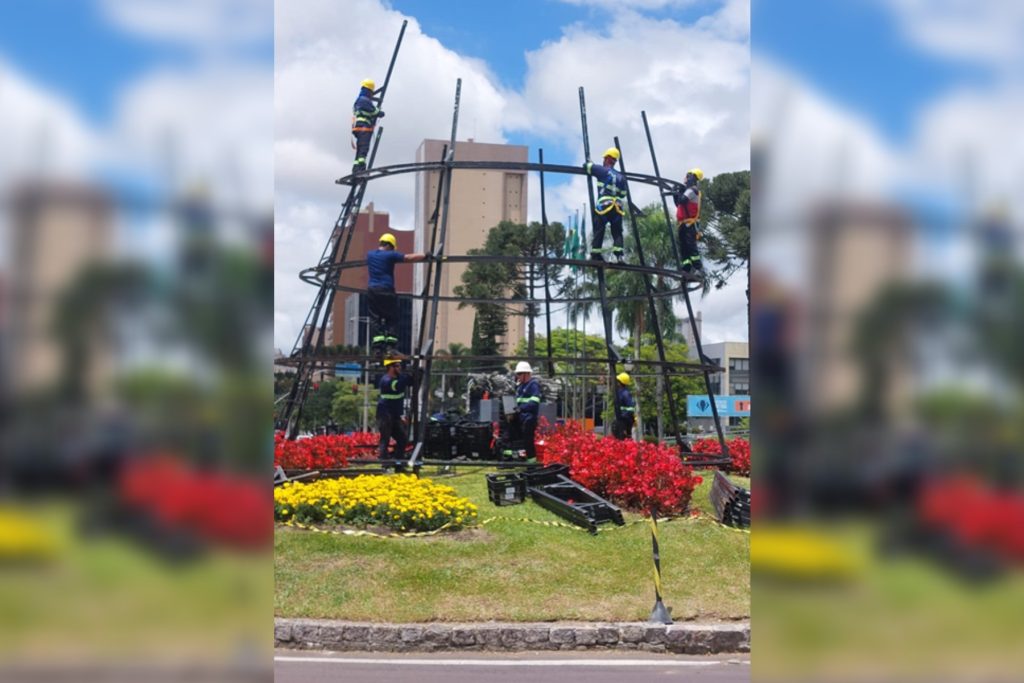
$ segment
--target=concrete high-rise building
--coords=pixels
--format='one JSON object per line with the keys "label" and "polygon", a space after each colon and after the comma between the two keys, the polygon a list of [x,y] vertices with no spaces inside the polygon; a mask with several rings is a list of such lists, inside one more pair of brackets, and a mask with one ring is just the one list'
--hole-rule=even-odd
{"label": "concrete high-rise building", "polygon": [[749,346],[747,342],[733,342],[728,341],[702,345],[704,354],[718,363],[723,371],[711,374],[711,390],[716,395],[750,395],[750,369]]}
{"label": "concrete high-rise building", "polygon": [[[860,397],[863,386],[862,369],[854,355],[852,345],[856,323],[861,313],[874,302],[884,286],[906,279],[912,262],[913,232],[909,217],[896,207],[868,204],[830,204],[818,208],[812,222],[810,257],[813,269],[809,298],[809,312],[806,330],[808,351],[804,368],[805,397],[808,409],[816,413],[848,408]],[[891,405],[906,404],[910,381],[910,369],[895,362],[887,374],[888,395],[883,399]]]}
{"label": "concrete high-rise building", "polygon": [[[398,250],[403,253],[415,253],[413,231],[399,230],[390,224],[389,212],[376,211],[371,201],[357,216],[348,252],[349,260],[363,260],[368,252],[377,248],[380,236],[389,232],[395,236]],[[348,344],[362,347],[365,343],[366,323],[358,320],[359,316],[366,317],[366,304],[362,295],[345,291],[337,291],[333,302],[325,340],[328,345]],[[342,270],[340,280],[342,285],[366,289],[367,284],[367,272],[365,267]],[[398,265],[395,269],[396,292],[411,292],[413,284],[413,265]],[[406,319],[412,308],[406,299],[401,304],[402,320],[399,327],[404,328],[412,323]],[[399,329],[400,349],[407,340]]]}
{"label": "concrete high-rise building", "polygon": [[[678,320],[677,327],[687,346],[687,358],[694,361],[697,357],[696,343],[693,334],[693,330],[688,317],[684,316]],[[702,335],[702,312],[699,310],[695,312],[694,318],[698,334]]]}
{"label": "concrete high-rise building", "polygon": [[[93,187],[75,184],[32,183],[21,186],[10,195],[10,305],[9,309],[10,345],[5,359],[8,377],[14,392],[33,391],[51,388],[59,382],[63,370],[61,348],[53,333],[58,300],[87,266],[101,262],[110,256],[114,232],[112,200],[107,194]],[[99,388],[112,373],[112,354],[103,342],[89,345],[83,374],[87,390]]]}
{"label": "concrete high-rise building", "polygon": [[[446,254],[466,254],[471,248],[483,247],[488,231],[502,221],[527,223],[527,175],[525,171],[459,169],[453,172],[446,237],[444,248]],[[445,349],[452,343],[471,344],[475,309],[468,306],[460,310],[457,303],[442,303],[439,309],[434,349]],[[417,173],[415,223],[415,252],[429,251],[430,219],[435,209],[440,170]],[[455,159],[461,161],[528,162],[528,148],[524,146],[475,142],[471,139],[456,143]],[[507,336],[500,340],[505,353],[510,353],[525,335],[526,319],[522,316],[509,315]],[[468,265],[464,263],[445,263],[442,268],[441,295],[452,295]],[[446,141],[428,139],[422,142],[416,153],[416,162],[438,161]],[[418,292],[422,286],[426,268],[418,264],[415,269],[415,287]],[[414,317],[414,336],[418,334],[418,320]]]}

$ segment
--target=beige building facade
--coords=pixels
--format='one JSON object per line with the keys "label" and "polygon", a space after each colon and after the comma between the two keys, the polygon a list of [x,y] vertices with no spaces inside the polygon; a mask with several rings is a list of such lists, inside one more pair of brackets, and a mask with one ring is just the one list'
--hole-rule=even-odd
{"label": "beige building facade", "polygon": [[[502,221],[527,223],[527,173],[523,171],[460,169],[453,173],[446,238],[443,252],[449,255],[464,255],[471,249],[483,246],[490,229]],[[430,220],[436,206],[440,170],[417,173],[415,221],[415,251],[420,252],[429,250],[432,227]],[[446,349],[452,342],[470,346],[476,309],[468,306],[460,310],[456,302],[440,304],[434,349]],[[484,143],[470,140],[456,142],[455,160],[462,161],[528,162],[527,146]],[[501,341],[503,353],[510,353],[525,335],[527,320],[521,316],[509,315],[508,320],[508,334]],[[464,263],[444,263],[442,268],[441,295],[452,295],[468,265]],[[416,153],[416,162],[439,161],[446,141],[428,139],[422,142]],[[422,291],[425,266],[418,263],[414,273],[414,291]],[[413,320],[413,336],[418,337],[419,311],[414,309]]]}
{"label": "beige building facade", "polygon": [[[10,346],[5,359],[12,391],[16,393],[48,389],[58,384],[62,376],[64,359],[55,332],[58,299],[65,294],[86,266],[102,262],[110,256],[114,234],[113,209],[111,198],[99,189],[79,184],[35,183],[22,186],[11,193],[9,201],[10,215],[11,269],[9,319],[10,325]],[[112,359],[104,344],[98,342],[84,361],[89,365],[83,369],[87,388],[94,389],[104,384],[112,373]]]}

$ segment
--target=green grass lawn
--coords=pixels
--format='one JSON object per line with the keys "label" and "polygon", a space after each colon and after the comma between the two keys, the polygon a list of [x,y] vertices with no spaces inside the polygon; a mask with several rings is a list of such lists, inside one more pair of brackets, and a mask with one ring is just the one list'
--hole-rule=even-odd
{"label": "green grass lawn", "polygon": [[[647,620],[653,603],[650,527],[645,523],[619,528],[604,524],[596,537],[581,531],[520,522],[514,518],[562,521],[530,500],[520,505],[497,507],[488,502],[484,469],[461,468],[455,477],[424,475],[451,486],[480,506],[480,519],[500,518],[482,528],[424,538],[386,539],[319,534],[279,526],[275,538],[275,615],[283,616],[402,622],[449,621]],[[659,526],[664,596],[676,619],[743,619],[750,615],[749,535],[716,524],[706,518],[667,522]],[[711,475],[705,472],[704,482],[694,493],[693,506],[708,512]],[[626,513],[627,524],[641,517]],[[749,487],[749,479],[735,478],[737,482]]]}
{"label": "green grass lawn", "polygon": [[[753,662],[758,679],[773,680],[1019,680],[1024,667],[1024,650],[1021,646],[1021,607],[1024,603],[1024,575],[1018,572],[987,584],[969,585],[933,561],[912,554],[870,561],[859,578],[839,585],[804,585],[755,576],[756,647]],[[860,555],[872,558],[877,530],[870,521],[837,522],[823,528],[828,537]]]}
{"label": "green grass lawn", "polygon": [[39,660],[128,658],[139,661],[179,660],[184,657],[221,660],[244,648],[272,650],[272,640],[267,620],[272,586],[269,554],[245,555],[218,552],[179,566],[171,566],[137,544],[117,536],[84,539],[74,531],[79,507],[72,500],[33,505],[22,511],[56,540],[58,549],[52,560],[43,563],[5,566],[0,573],[0,657]]}

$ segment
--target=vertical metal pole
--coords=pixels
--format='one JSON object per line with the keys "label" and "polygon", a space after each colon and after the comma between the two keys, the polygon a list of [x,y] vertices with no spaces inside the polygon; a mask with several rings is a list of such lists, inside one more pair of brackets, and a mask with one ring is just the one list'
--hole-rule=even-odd
{"label": "vertical metal pole", "polygon": [[[461,92],[461,78],[456,81],[456,87],[451,134],[445,170],[446,180],[439,218],[439,243],[435,255],[439,257],[435,266],[429,326],[431,336],[435,334],[438,314],[441,280],[442,261],[440,258],[443,253],[448,223],[450,194],[453,169],[450,162],[454,160],[454,156]],[[428,413],[429,393],[433,355],[432,351],[433,341],[431,337],[419,351],[422,356],[423,370],[419,391],[420,402],[419,409],[420,420],[417,431],[417,438],[409,463],[410,467],[414,467],[421,454],[425,442]]]}
{"label": "vertical metal pole", "polygon": [[[607,384],[608,393],[617,407],[617,392],[613,391],[612,380],[616,374],[616,363],[622,361],[613,345],[612,336],[611,313],[607,303],[604,264],[598,266],[598,280],[602,311],[609,368],[609,372]],[[584,88],[580,85],[579,94],[581,120],[585,157],[585,162],[590,162],[590,150],[586,116],[586,110]],[[594,196],[593,183],[593,177],[588,172],[587,176],[589,207],[594,221],[598,220]],[[608,427],[606,423],[604,433],[608,433]]]}
{"label": "vertical metal pole", "polygon": [[[710,373],[706,367],[702,346],[699,333],[694,316],[688,289],[684,284],[683,293],[691,329],[698,355],[698,360],[704,368],[703,375],[707,392],[720,445],[722,457],[729,457],[728,449],[725,439],[710,382]],[[659,189],[666,223],[671,231],[674,227],[668,208],[667,201],[661,187],[661,177],[657,162],[655,151],[645,111],[641,112],[656,177],[659,182]],[[678,258],[678,251],[675,256]]]}
{"label": "vertical metal pole", "polygon": [[[668,373],[667,360],[662,332],[660,326],[657,309],[653,295],[654,291],[647,273],[643,273],[642,276],[647,296],[649,311],[653,323],[655,339],[660,362],[659,371],[661,375],[667,382],[666,396],[668,403],[677,444],[682,444],[682,436],[679,427],[675,401]],[[646,268],[646,263],[639,232],[638,219],[627,181],[626,185],[627,201],[630,213],[630,227],[633,234],[639,265]],[[616,149],[620,151],[619,167],[625,177],[626,171],[618,137],[614,138]]]}
{"label": "vertical metal pole", "polygon": [[[555,371],[552,358],[551,298],[548,265],[544,263],[544,280],[547,341],[546,345],[547,353],[547,362],[549,377],[554,377]],[[545,189],[543,165],[543,149],[538,149],[539,161],[542,167],[539,173],[540,183],[542,231],[543,237],[544,258],[547,259],[549,254],[547,238],[548,228],[548,222],[546,214]]]}
{"label": "vertical metal pole", "polygon": [[[365,378],[364,385],[363,426],[363,431],[368,433],[368,412],[370,375],[369,362],[367,361],[364,365]],[[368,316],[362,319],[365,324],[365,334],[366,342],[365,346],[366,352],[366,358],[369,359],[370,355],[370,320]]]}

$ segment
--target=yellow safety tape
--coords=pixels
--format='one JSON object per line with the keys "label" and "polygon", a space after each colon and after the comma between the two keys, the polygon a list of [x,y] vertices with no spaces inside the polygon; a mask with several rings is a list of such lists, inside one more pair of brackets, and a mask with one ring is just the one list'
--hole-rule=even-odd
{"label": "yellow safety tape", "polygon": [[[280,522],[280,524],[291,527],[318,533],[359,537],[369,537],[387,539],[425,537],[438,534],[451,526],[450,522],[432,531],[420,532],[395,532],[391,534],[381,534],[364,530],[344,529],[326,529],[293,521]],[[554,528],[563,528],[576,531],[587,531],[586,528],[563,522],[501,516],[494,516],[483,520],[472,526],[463,526],[462,529],[480,528],[495,521],[508,521],[534,524]],[[749,535],[751,530],[733,527],[723,524],[713,517],[705,513],[696,515],[662,518],[657,519],[657,524],[706,521],[728,530]],[[628,521],[623,525],[601,526],[597,527],[598,533],[605,533],[649,522],[649,517]]]}
{"label": "yellow safety tape", "polygon": [[380,534],[364,530],[342,529],[325,529],[311,525],[300,523],[293,521],[280,522],[285,526],[291,527],[323,534],[351,536],[356,537],[367,537],[387,539],[419,537],[436,535],[447,528],[451,526],[451,522],[445,524],[437,529],[425,532],[396,532],[392,534]]}

